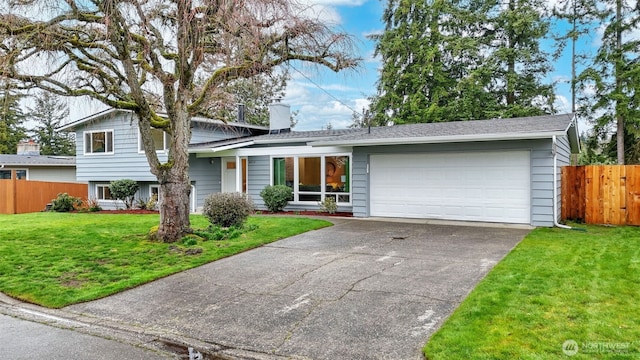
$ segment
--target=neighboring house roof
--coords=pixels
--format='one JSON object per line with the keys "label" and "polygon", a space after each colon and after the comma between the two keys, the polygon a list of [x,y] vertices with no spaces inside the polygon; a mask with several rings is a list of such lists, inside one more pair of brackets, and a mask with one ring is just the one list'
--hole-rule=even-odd
{"label": "neighboring house roof", "polygon": [[[64,131],[72,131],[79,126],[90,122],[99,121],[107,117],[116,115],[119,113],[125,113],[134,114],[134,112],[129,110],[117,109],[112,108],[91,115],[72,122],[61,127],[57,130]],[[268,127],[246,123],[234,122],[225,122],[221,120],[217,120],[199,117],[192,117],[192,122],[197,122],[206,124],[223,125],[259,130],[268,131],[270,127]],[[163,117],[166,117],[166,114],[158,114]]]}
{"label": "neighboring house roof", "polygon": [[406,144],[460,142],[514,140],[538,139],[569,135],[572,152],[579,152],[579,141],[575,118],[573,114],[565,114],[505,119],[498,119],[398,125],[356,129],[293,132],[278,134],[272,134],[190,145],[190,152],[213,152],[248,146],[266,144],[280,144],[304,142],[312,146],[364,146]]}
{"label": "neighboring house roof", "polygon": [[7,166],[41,167],[58,167],[62,166],[75,167],[76,163],[74,156],[59,156],[37,155],[26,155],[0,154],[0,167]]}

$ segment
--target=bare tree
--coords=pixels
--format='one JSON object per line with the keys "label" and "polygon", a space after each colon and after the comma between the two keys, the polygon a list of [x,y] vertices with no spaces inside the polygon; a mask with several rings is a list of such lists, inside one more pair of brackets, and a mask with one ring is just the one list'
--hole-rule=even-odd
{"label": "bare tree", "polygon": [[[205,105],[218,98],[226,82],[268,73],[287,61],[300,61],[325,66],[335,71],[356,66],[358,60],[352,56],[352,42],[348,35],[333,30],[301,5],[288,0],[47,0],[16,0],[0,6],[0,77],[13,79],[21,89],[39,88],[63,96],[88,96],[115,108],[131,110],[137,114],[142,141],[151,171],[156,176],[165,196],[162,204],[158,237],[167,242],[175,241],[190,231],[189,208],[188,145],[191,137],[190,122],[193,115],[207,116]],[[151,128],[162,129],[172,136],[167,162],[161,163],[156,155],[151,134]],[[206,79],[197,87],[193,79]]]}

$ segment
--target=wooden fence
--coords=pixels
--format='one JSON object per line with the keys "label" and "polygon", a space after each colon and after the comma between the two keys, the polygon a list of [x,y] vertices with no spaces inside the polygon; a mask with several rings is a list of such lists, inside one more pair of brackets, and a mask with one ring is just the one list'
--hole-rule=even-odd
{"label": "wooden fence", "polygon": [[562,199],[561,216],[563,220],[579,220],[589,224],[632,225],[640,225],[640,165],[595,165],[593,166],[575,166],[562,168]]}
{"label": "wooden fence", "polygon": [[15,176],[10,180],[0,180],[0,214],[14,214],[36,212],[44,210],[47,204],[60,193],[67,193],[72,196],[86,199],[88,191],[88,184],[21,180],[16,180]]}

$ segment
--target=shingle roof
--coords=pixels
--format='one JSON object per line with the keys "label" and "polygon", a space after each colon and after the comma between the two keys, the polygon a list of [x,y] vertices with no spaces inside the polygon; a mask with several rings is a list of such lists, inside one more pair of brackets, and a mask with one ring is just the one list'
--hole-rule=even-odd
{"label": "shingle roof", "polygon": [[[436,123],[428,123],[375,127],[368,129],[344,129],[313,131],[293,131],[286,133],[264,135],[211,142],[191,145],[190,150],[195,152],[227,147],[238,147],[251,145],[305,142],[315,146],[338,145],[358,145],[362,146],[379,144],[402,143],[474,141],[482,141],[506,139],[549,138],[553,135],[565,134],[571,126],[575,126],[573,114],[564,114],[517,118],[464,121]],[[577,141],[577,131],[573,132],[571,142]]]}
{"label": "shingle roof", "polygon": [[0,154],[0,166],[4,165],[11,166],[75,166],[75,157],[71,156],[58,156],[36,155],[24,155],[4,154]]}
{"label": "shingle roof", "polygon": [[533,135],[540,135],[556,133],[565,133],[573,123],[574,114],[564,114],[562,115],[553,115],[515,118],[449,122],[412,124],[370,128],[370,132],[366,131],[325,141],[317,141],[317,145],[326,144],[349,143],[353,144],[383,141],[421,139],[425,140],[442,138],[444,140],[448,139],[452,141],[469,137],[479,140],[486,139],[492,140],[507,136],[526,138]]}

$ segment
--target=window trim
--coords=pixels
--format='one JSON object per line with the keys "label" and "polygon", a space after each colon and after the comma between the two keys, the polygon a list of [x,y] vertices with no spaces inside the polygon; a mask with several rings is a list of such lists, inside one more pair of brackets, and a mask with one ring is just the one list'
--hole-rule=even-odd
{"label": "window trim", "polygon": [[[83,131],[83,156],[92,156],[111,155],[115,153],[115,131],[112,129],[107,129],[103,130],[99,130]],[[111,151],[99,152],[93,152],[93,144],[91,141],[91,152],[87,152],[87,135],[95,133],[104,133],[105,138],[105,142],[108,137],[107,133],[111,133]]]}
{"label": "window trim", "polygon": [[[163,149],[161,150],[156,150],[156,153],[167,153],[169,149],[169,141],[168,134],[166,131],[159,129],[152,128],[152,130],[156,130],[164,132],[163,133]],[[140,129],[138,129],[138,153],[143,154],[144,154],[144,151],[142,142]]]}
{"label": "window trim", "polygon": [[[271,155],[269,167],[270,175],[270,185],[274,185],[274,159],[281,158],[293,158],[294,169],[293,190],[293,200],[289,203],[296,205],[316,205],[327,197],[327,195],[334,196],[338,201],[338,195],[349,195],[349,202],[335,202],[341,206],[352,206],[353,196],[353,187],[352,183],[353,179],[352,171],[353,167],[353,158],[352,153],[323,153],[321,154],[310,154],[288,155]],[[341,156],[348,157],[349,159],[349,174],[350,184],[348,192],[340,193],[330,192],[326,191],[326,177],[321,175],[321,188],[319,192],[308,192],[306,191],[301,194],[305,195],[320,194],[320,201],[300,201],[299,198],[300,194],[299,187],[299,158],[321,157],[321,174],[326,174],[326,157],[339,157]]]}
{"label": "window trim", "polygon": [[158,198],[155,200],[159,207],[159,205],[162,199],[161,187],[160,184],[154,183],[156,184],[150,184],[149,187],[149,197],[150,199],[153,194],[153,189],[156,188],[157,190]]}
{"label": "window trim", "polygon": [[99,188],[102,187],[109,187],[109,183],[96,183],[95,186],[95,199],[99,201],[111,202],[115,202],[118,200],[116,199],[101,199],[99,196]]}

